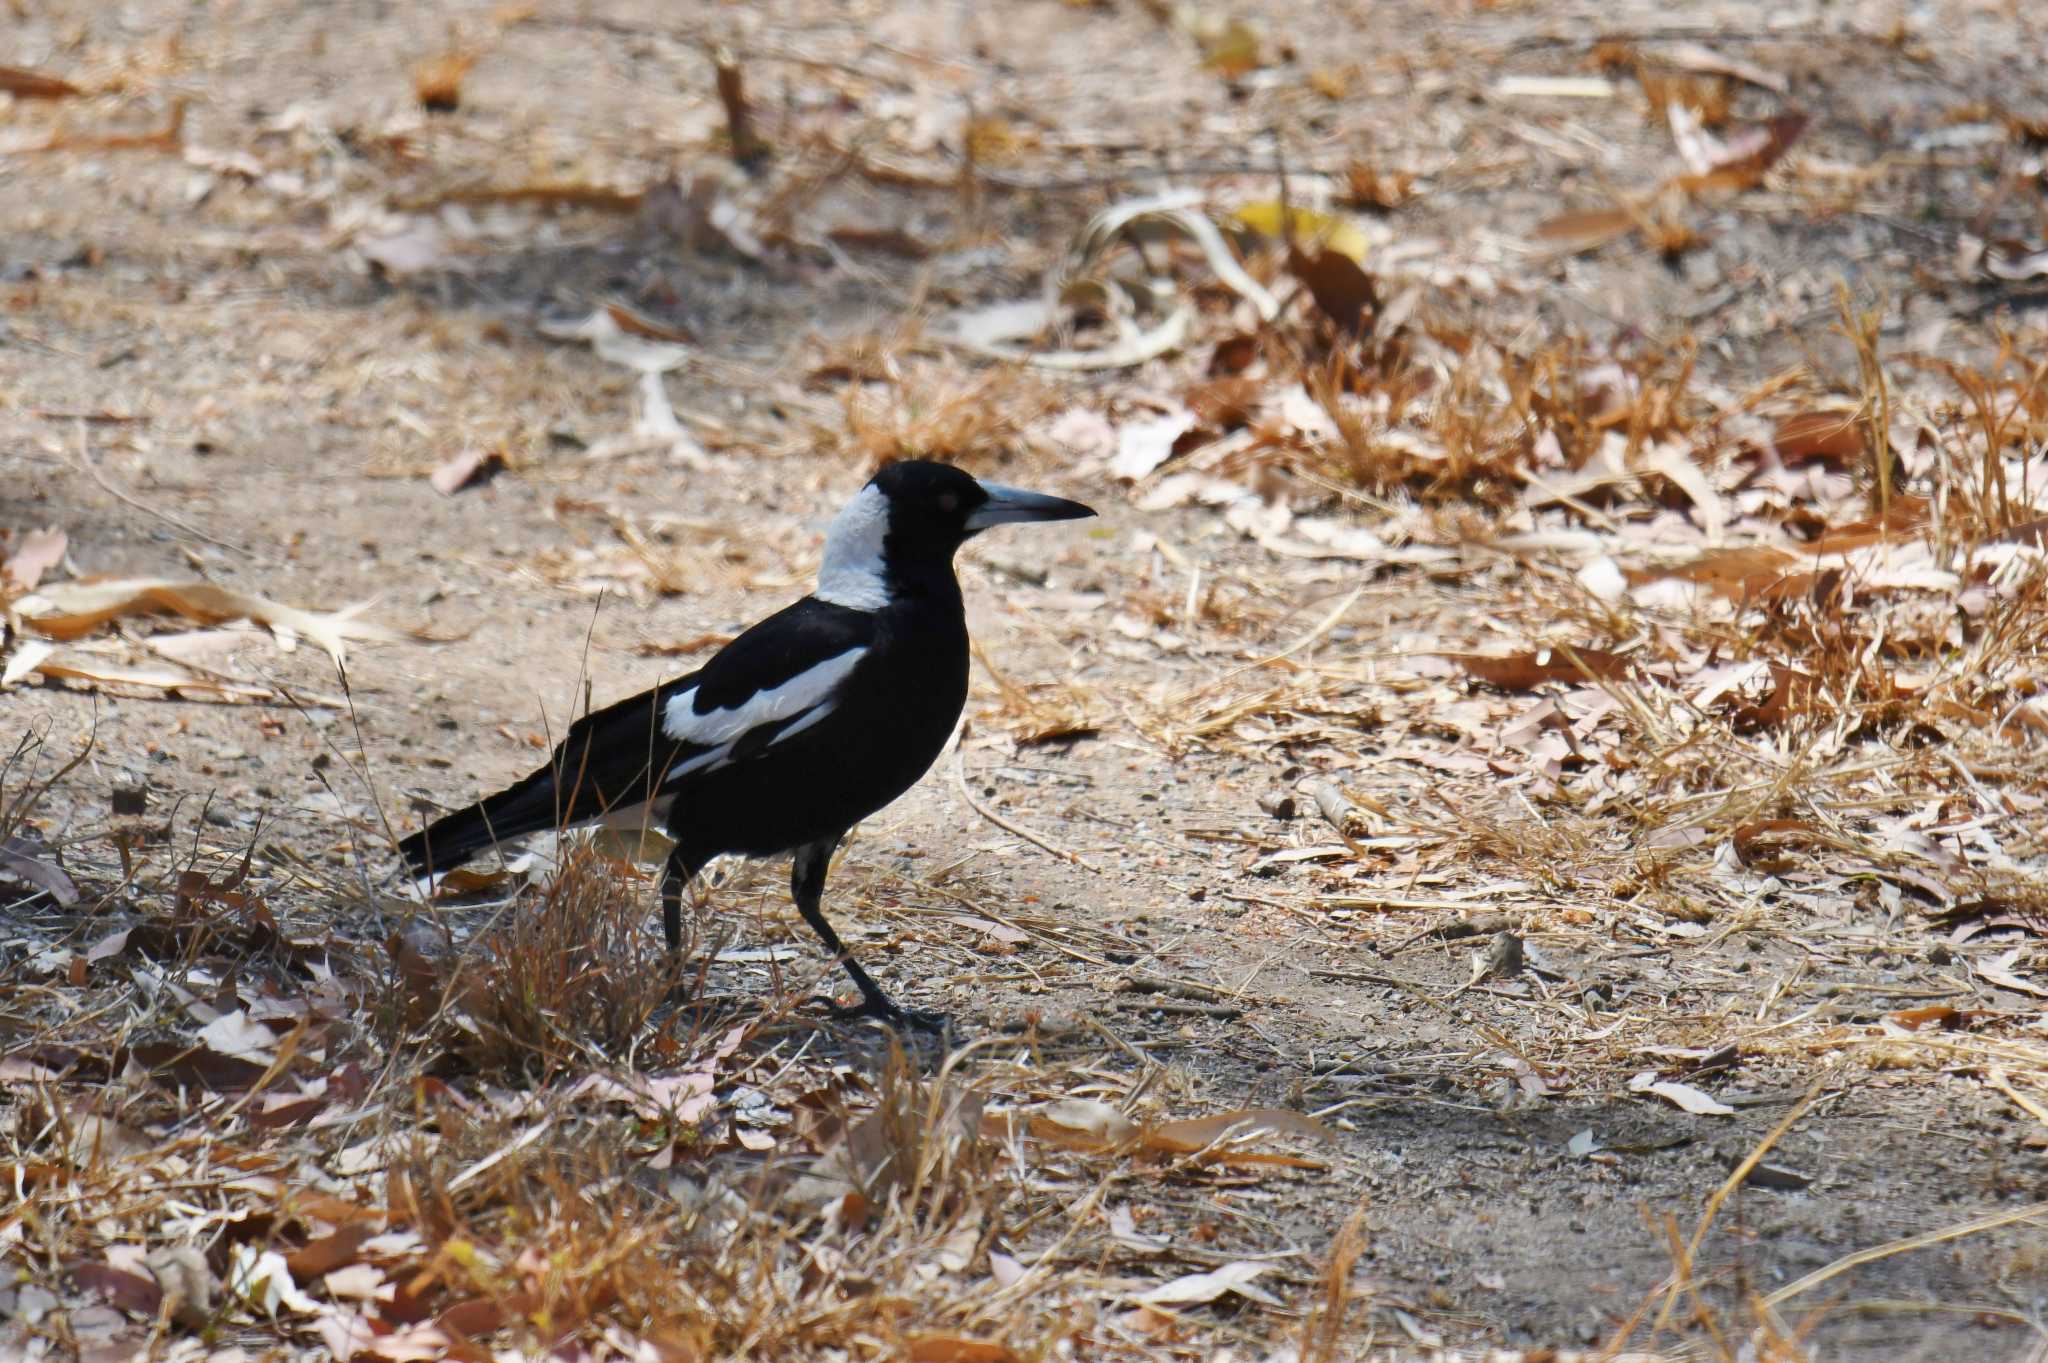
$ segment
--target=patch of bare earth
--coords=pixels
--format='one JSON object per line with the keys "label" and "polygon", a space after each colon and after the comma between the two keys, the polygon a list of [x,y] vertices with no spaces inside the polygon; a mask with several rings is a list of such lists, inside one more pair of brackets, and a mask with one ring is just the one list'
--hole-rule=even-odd
{"label": "patch of bare earth", "polygon": [[[2042,20],[2024,5],[900,4],[168,5],[17,4],[0,89],[0,1172],[8,1356],[868,1358],[2015,1360],[2048,1358],[2047,372],[2044,220]],[[661,951],[644,848],[545,844],[420,898],[396,876],[394,836],[531,768],[576,711],[677,674],[808,583],[826,518],[881,459],[930,456],[1095,503],[1103,521],[975,542],[961,556],[979,658],[963,736],[922,786],[857,833],[832,876],[827,910],[892,991],[957,1019],[950,1047],[827,1024],[808,999],[837,985],[768,865],[721,867],[678,965]]]}

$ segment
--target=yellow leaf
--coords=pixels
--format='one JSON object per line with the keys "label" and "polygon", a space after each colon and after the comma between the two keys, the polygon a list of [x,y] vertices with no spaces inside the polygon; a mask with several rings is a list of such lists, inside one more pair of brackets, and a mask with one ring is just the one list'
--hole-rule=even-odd
{"label": "yellow leaf", "polygon": [[1345,217],[1302,207],[1284,208],[1278,201],[1259,201],[1241,206],[1232,215],[1235,221],[1247,230],[1272,238],[1283,239],[1291,234],[1296,247],[1333,250],[1362,265],[1370,248],[1364,233],[1356,223]]}

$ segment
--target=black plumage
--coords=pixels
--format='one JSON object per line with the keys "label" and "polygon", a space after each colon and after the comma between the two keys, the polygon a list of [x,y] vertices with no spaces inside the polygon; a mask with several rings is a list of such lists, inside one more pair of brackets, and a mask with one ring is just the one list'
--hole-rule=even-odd
{"label": "black plumage", "polygon": [[575,723],[548,763],[515,784],[402,840],[399,851],[415,875],[447,870],[493,844],[542,829],[605,823],[662,828],[676,842],[660,888],[670,948],[679,946],[681,897],[690,879],[717,854],[794,855],[791,890],[799,911],[859,987],[862,1003],[840,1012],[895,1021],[925,1020],[898,1008],[848,954],[821,912],[822,889],[831,854],[850,827],[900,796],[932,765],[958,720],[967,693],[969,650],[963,601],[951,561],[959,544],[990,525],[1093,515],[1079,503],[985,483],[946,465],[906,460],[882,469],[832,524],[816,591],[746,630],[695,672],[589,714]]}

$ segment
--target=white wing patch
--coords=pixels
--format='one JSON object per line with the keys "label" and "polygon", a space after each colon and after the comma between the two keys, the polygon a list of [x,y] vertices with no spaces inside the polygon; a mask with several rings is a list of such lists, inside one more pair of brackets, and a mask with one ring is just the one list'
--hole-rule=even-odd
{"label": "white wing patch", "polygon": [[837,690],[869,650],[864,646],[845,651],[798,674],[778,686],[755,693],[739,705],[705,712],[696,710],[697,691],[694,687],[671,698],[665,707],[662,728],[670,739],[709,747],[677,764],[664,778],[671,781],[698,770],[713,769],[728,762],[734,748],[750,732],[766,724],[795,720],[776,736],[776,742],[819,722],[832,711]]}
{"label": "white wing patch", "polygon": [[879,611],[890,604],[885,548],[889,521],[889,502],[882,492],[871,485],[863,489],[835,518],[827,534],[817,585],[812,595],[818,600],[864,612]]}

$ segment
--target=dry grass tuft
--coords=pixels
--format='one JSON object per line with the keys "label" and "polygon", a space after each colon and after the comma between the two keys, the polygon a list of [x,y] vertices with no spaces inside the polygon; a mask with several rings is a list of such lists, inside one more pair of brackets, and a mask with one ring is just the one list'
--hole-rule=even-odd
{"label": "dry grass tuft", "polygon": [[451,956],[437,961],[424,952],[415,935],[394,935],[391,948],[396,965],[391,1014],[404,1020],[409,1037],[461,1073],[499,1082],[541,1082],[647,1046],[673,1055],[678,1043],[665,1032],[650,1035],[650,1024],[678,986],[688,987],[649,920],[650,893],[647,877],[629,865],[578,845],[532,899],[514,898],[501,919]]}

